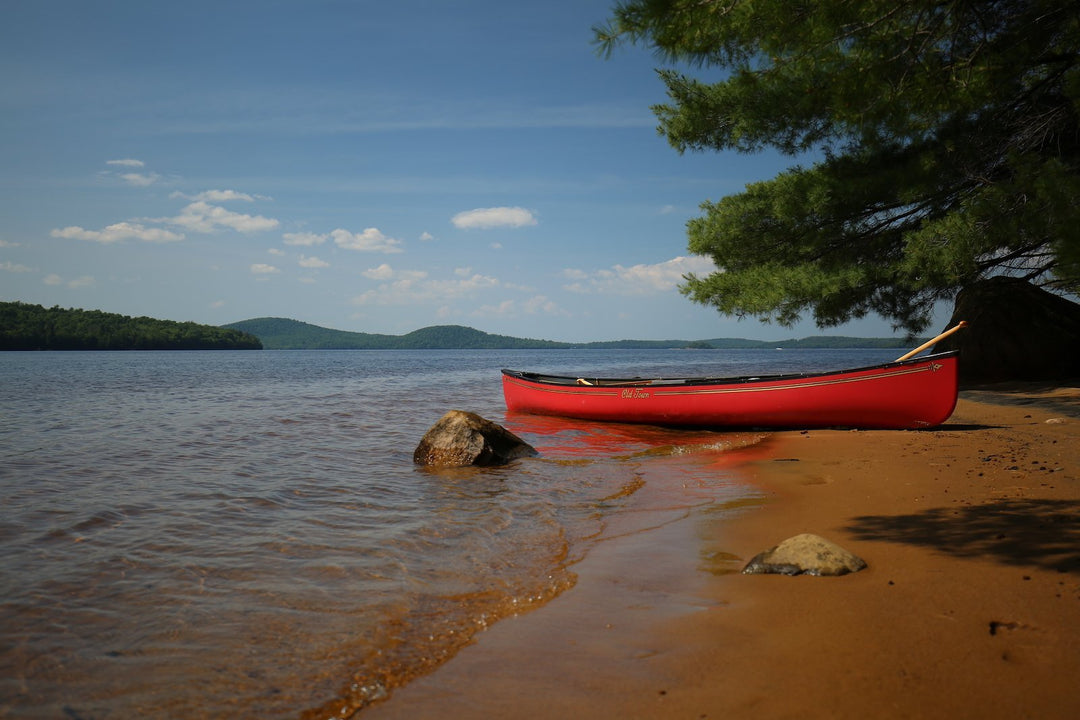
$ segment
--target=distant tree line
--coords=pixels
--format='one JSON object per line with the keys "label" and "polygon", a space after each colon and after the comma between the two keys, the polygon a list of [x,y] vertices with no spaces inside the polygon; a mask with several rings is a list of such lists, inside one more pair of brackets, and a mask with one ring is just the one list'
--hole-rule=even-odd
{"label": "distant tree line", "polygon": [[159,320],[146,317],[131,317],[94,310],[51,308],[18,302],[0,302],[0,350],[203,350],[226,349],[263,349],[258,337],[237,330],[193,323]]}
{"label": "distant tree line", "polygon": [[568,344],[543,340],[526,339],[486,333],[472,328],[454,325],[426,327],[401,336],[334,330],[286,318],[264,317],[237,322],[224,326],[252,334],[260,339],[266,349],[528,349],[572,347]]}
{"label": "distant tree line", "polygon": [[730,338],[691,341],[681,340],[628,340],[570,343],[490,334],[468,327],[455,325],[426,327],[401,336],[334,330],[286,318],[265,317],[235,322],[224,327],[241,330],[259,338],[265,349],[408,349],[613,349],[769,349],[774,348],[827,349],[874,348],[905,348],[922,343],[919,339],[901,338],[863,338],[836,336],[826,336],[776,341],[764,341]]}

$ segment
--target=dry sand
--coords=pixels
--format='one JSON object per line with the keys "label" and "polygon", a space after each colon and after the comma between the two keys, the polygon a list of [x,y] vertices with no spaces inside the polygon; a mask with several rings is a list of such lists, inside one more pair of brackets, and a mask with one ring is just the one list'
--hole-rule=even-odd
{"label": "dry sand", "polygon": [[[950,422],[934,431],[817,431],[776,433],[760,458],[739,470],[764,495],[763,503],[711,517],[697,513],[600,545],[577,567],[578,585],[538,611],[497,623],[445,665],[360,714],[372,718],[1080,718],[1080,389],[1025,387],[964,392]],[[820,534],[868,560],[867,571],[836,578],[741,575],[738,571],[754,554],[802,531]]]}

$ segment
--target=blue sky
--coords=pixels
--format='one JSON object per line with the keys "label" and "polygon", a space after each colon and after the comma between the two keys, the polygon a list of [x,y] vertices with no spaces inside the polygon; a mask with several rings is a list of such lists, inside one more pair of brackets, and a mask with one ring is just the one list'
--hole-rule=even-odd
{"label": "blue sky", "polygon": [[[626,48],[604,61],[591,46],[591,27],[607,18],[612,0],[554,0],[543,3],[496,0],[277,0],[153,1],[6,0],[0,39],[0,299],[217,324],[264,316],[288,317],[343,330],[397,334],[436,324],[463,324],[494,333],[565,341],[734,337],[777,339],[819,334],[810,321],[791,329],[725,317],[688,301],[676,288],[685,271],[707,272],[712,263],[686,252],[685,224],[702,202],[740,191],[746,183],[771,177],[788,163],[783,157],[677,153],[658,134],[650,106],[666,100],[655,57],[642,48]],[[832,334],[893,336],[888,323],[870,319],[828,331]]]}

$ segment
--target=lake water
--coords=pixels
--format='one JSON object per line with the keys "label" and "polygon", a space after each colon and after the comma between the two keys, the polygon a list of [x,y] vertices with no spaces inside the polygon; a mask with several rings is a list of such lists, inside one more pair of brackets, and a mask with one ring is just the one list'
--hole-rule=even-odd
{"label": "lake water", "polygon": [[[108,718],[343,717],[445,661],[477,632],[499,619],[540,605],[574,585],[573,567],[614,523],[649,501],[649,486],[676,485],[693,506],[712,509],[754,494],[718,461],[760,441],[761,434],[614,426],[506,413],[501,394],[500,367],[587,375],[735,375],[853,367],[890,361],[898,351],[547,350],[543,351],[331,351],[0,353],[0,717],[99,719]],[[542,453],[501,468],[433,471],[412,465],[412,452],[425,431],[448,409],[470,410],[506,426]]]}

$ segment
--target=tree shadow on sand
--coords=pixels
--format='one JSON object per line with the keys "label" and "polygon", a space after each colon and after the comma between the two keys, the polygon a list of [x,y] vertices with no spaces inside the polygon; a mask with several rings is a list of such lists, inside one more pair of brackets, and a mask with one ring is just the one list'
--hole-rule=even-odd
{"label": "tree shadow on sand", "polygon": [[860,540],[895,542],[931,548],[939,552],[960,557],[990,558],[1007,565],[1039,567],[1064,573],[1080,574],[1080,502],[1069,500],[1035,499],[1002,499],[975,506],[933,508],[916,514],[856,517],[846,529]]}

